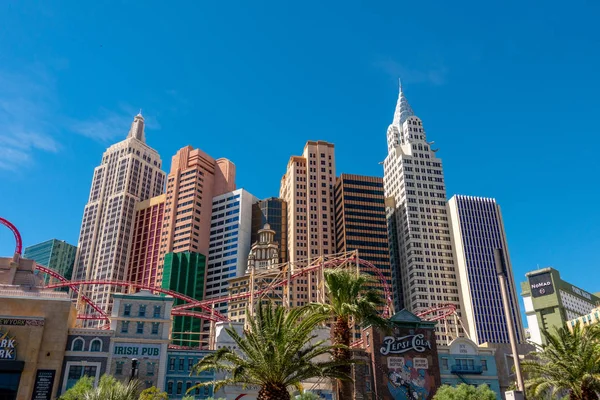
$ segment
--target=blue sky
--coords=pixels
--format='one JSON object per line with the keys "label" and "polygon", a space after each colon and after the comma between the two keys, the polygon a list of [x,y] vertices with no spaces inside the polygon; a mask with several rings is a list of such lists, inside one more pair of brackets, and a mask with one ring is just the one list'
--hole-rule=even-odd
{"label": "blue sky", "polygon": [[[108,145],[125,137],[133,117],[141,107],[146,118],[148,143],[159,151],[167,169],[174,151],[188,143],[216,157],[229,157],[237,166],[237,184],[259,197],[276,196],[289,156],[301,153],[306,140],[326,140],[336,144],[337,172],[380,175],[386,151],[385,131],[391,121],[397,95],[397,77],[402,77],[406,95],[443,159],[448,193],[495,197],[502,207],[516,279],[523,280],[525,271],[550,264],[561,270],[563,277],[590,291],[599,291],[597,250],[600,246],[600,209],[595,203],[599,194],[596,149],[600,144],[597,116],[600,107],[598,3],[590,1],[556,2],[462,2],[348,1],[338,2],[224,1],[98,1],[34,1],[0,2],[0,214],[19,226],[26,246],[53,237],[75,243],[94,168]],[[9,230],[0,228],[0,254],[10,255],[14,245]]]}

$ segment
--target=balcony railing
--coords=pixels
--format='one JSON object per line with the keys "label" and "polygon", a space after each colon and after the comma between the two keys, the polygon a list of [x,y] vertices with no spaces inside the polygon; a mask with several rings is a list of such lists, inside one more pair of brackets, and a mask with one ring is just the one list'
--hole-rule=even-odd
{"label": "balcony railing", "polygon": [[452,365],[451,368],[451,373],[456,374],[472,374],[470,375],[478,374],[482,374],[483,370],[482,366],[476,366],[456,365]]}

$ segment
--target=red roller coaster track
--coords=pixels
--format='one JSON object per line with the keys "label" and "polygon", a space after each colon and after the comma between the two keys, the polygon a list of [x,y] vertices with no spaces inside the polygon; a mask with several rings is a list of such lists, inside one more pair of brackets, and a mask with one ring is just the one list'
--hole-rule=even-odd
{"label": "red roller coaster track", "polygon": [[[109,285],[142,289],[169,295],[188,303],[173,307],[171,316],[189,316],[216,322],[228,321],[227,317],[210,306],[218,303],[247,298],[251,296],[250,292],[200,301],[172,290],[125,281],[103,280],[92,280],[70,281],[55,271],[36,263],[36,268],[41,272],[49,275],[61,282],[45,286],[49,288],[55,288],[68,287],[76,293],[79,293],[79,285]],[[361,266],[375,275],[381,283],[386,301],[384,316],[389,316],[392,299],[390,290],[385,277],[377,267],[365,260],[358,258],[356,253],[333,256],[326,261],[317,261],[307,267],[299,268],[286,279],[274,281],[265,288],[254,292],[254,296],[259,296],[276,288],[288,285],[288,280],[292,281],[297,278],[320,269],[327,269],[339,267],[353,263]],[[436,321],[444,319],[456,312],[456,307],[452,305],[444,305],[425,310],[416,315],[430,321]],[[85,294],[81,294],[81,299],[93,309],[97,314],[84,314],[78,315],[78,319],[87,320],[103,320],[108,321],[108,315]],[[9,221],[0,216],[0,224],[5,225],[13,232],[16,244],[15,253],[22,255],[22,238],[17,228]],[[191,308],[201,308],[204,312],[191,311]]]}
{"label": "red roller coaster track", "polygon": [[0,218],[0,223],[10,229],[14,235],[16,244],[15,251],[15,253],[21,255],[22,253],[22,240],[21,235],[17,228],[9,221],[1,217]]}

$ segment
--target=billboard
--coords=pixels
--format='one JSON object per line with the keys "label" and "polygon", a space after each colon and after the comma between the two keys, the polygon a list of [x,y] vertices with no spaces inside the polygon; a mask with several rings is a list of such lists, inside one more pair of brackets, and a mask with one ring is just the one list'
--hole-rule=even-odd
{"label": "billboard", "polygon": [[528,277],[531,293],[534,298],[540,297],[552,294],[555,292],[552,280],[551,273],[547,272],[544,273]]}

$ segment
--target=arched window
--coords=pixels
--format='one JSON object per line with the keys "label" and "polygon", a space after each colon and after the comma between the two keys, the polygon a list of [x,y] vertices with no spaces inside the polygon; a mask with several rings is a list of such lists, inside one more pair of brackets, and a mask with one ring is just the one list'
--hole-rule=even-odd
{"label": "arched window", "polygon": [[92,340],[90,344],[90,351],[93,352],[101,352],[102,350],[102,341],[98,338],[96,338]]}
{"label": "arched window", "polygon": [[84,342],[83,338],[78,337],[72,342],[72,346],[71,350],[74,351],[83,351],[84,343]]}

